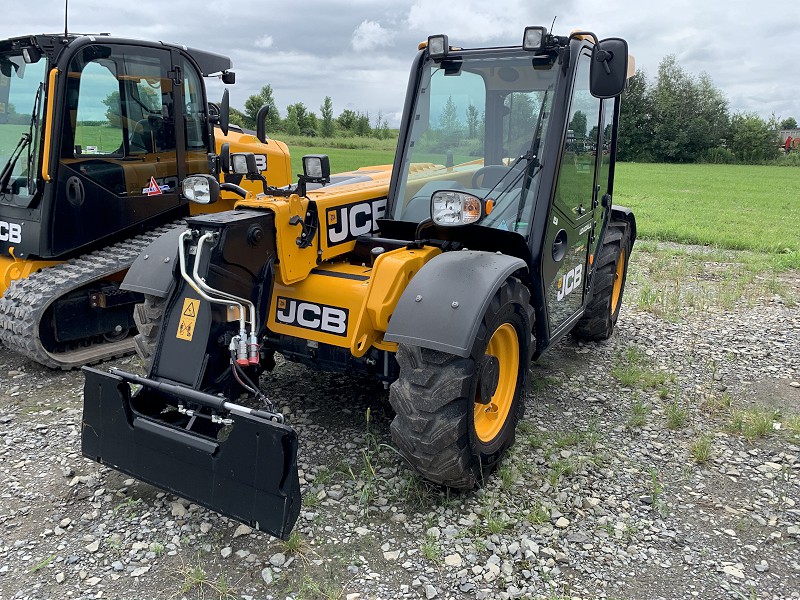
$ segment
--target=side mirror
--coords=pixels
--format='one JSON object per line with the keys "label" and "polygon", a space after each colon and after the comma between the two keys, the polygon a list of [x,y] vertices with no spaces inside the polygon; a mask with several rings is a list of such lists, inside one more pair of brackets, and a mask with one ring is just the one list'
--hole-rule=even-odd
{"label": "side mirror", "polygon": [[218,199],[220,191],[220,184],[212,175],[194,175],[186,177],[182,183],[182,193],[184,197],[193,202],[200,204],[210,204],[214,202]]}
{"label": "side mirror", "polygon": [[220,105],[219,123],[222,133],[227,136],[229,129],[229,118],[230,114],[229,103],[229,91],[225,88]]}
{"label": "side mirror", "polygon": [[622,93],[625,87],[628,68],[628,43],[622,38],[608,38],[598,42],[595,46],[592,55],[590,71],[590,90],[592,95],[600,99],[613,98]]}

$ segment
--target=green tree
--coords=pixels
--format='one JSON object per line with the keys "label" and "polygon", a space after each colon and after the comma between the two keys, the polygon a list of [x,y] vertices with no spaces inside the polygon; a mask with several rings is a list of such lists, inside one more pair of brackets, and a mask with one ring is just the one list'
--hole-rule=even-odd
{"label": "green tree", "polygon": [[348,109],[344,109],[340,114],[337,120],[338,123],[341,128],[349,133],[354,133],[355,129],[356,122],[358,115],[355,111]]}
{"label": "green tree", "polygon": [[364,137],[368,137],[371,132],[371,128],[369,114],[368,112],[362,113],[358,112],[355,120],[354,127],[354,131],[356,135]]}
{"label": "green tree", "polygon": [[113,91],[101,102],[107,107],[106,114],[106,118],[108,121],[112,121],[114,117],[121,114],[121,106],[120,95],[118,91]]}
{"label": "green tree", "polygon": [[743,114],[737,113],[731,118],[730,131],[728,145],[738,161],[748,163],[767,161],[777,158],[780,152],[776,141],[775,134],[768,122],[757,115],[752,113]]}
{"label": "green tree", "polygon": [[388,123],[381,110],[379,110],[375,120],[375,125],[374,125],[372,133],[375,138],[382,139],[387,139],[390,134],[389,130]]}
{"label": "green tree", "polygon": [[245,102],[244,110],[245,124],[241,125],[250,129],[256,129],[256,117],[260,108],[265,105],[269,106],[269,111],[266,120],[266,128],[267,132],[279,130],[281,125],[281,118],[274,99],[271,85],[268,84],[263,86],[258,94],[251,95]]}
{"label": "green tree", "polygon": [[471,103],[470,103],[466,110],[466,116],[468,132],[468,139],[475,139],[478,134],[478,127],[480,119],[480,114],[477,108]]}
{"label": "green tree", "polygon": [[438,125],[445,135],[457,138],[459,136],[462,126],[458,116],[457,108],[452,96],[449,96],[440,116]]}
{"label": "green tree", "polygon": [[780,129],[796,129],[798,126],[796,119],[793,117],[789,117],[784,119],[780,122]]}
{"label": "green tree", "polygon": [[704,153],[720,144],[728,125],[727,101],[705,73],[697,80],[682,68],[674,55],[667,55],[659,66],[657,82],[653,91],[654,121],[652,146],[654,158],[666,162],[692,162],[700,158]]}
{"label": "green tree", "polygon": [[[618,132],[617,149],[619,160],[652,160],[653,122],[653,113],[654,109],[652,96],[645,73],[638,69],[635,74],[629,79],[627,87],[621,99],[621,112]],[[605,138],[610,141],[608,134]]]}
{"label": "green tree", "polygon": [[300,135],[300,129],[298,117],[295,105],[291,105],[287,107],[287,117],[285,121],[285,130],[287,134],[292,135]]}
{"label": "green tree", "polygon": [[243,128],[248,127],[247,122],[247,118],[245,114],[238,110],[230,106],[229,113],[229,122],[232,124],[237,125]]}
{"label": "green tree", "polygon": [[581,111],[579,110],[574,113],[572,120],[570,122],[569,127],[574,133],[576,140],[585,140],[587,133],[587,116]]}
{"label": "green tree", "polygon": [[333,137],[335,131],[333,113],[333,105],[330,97],[326,96],[323,103],[320,108],[321,116],[321,123],[320,132],[323,137]]}

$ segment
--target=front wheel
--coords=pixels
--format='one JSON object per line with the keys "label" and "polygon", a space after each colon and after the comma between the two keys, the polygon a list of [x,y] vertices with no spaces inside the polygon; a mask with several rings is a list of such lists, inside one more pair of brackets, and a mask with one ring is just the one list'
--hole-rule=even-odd
{"label": "front wheel", "polygon": [[166,299],[150,295],[145,295],[144,302],[134,306],[134,321],[138,329],[138,333],[135,338],[135,348],[138,355],[144,362],[146,371],[149,373],[155,351],[164,314]]}
{"label": "front wheel", "polygon": [[472,488],[482,483],[514,441],[516,425],[524,410],[524,395],[530,357],[533,314],[530,306],[528,289],[516,279],[508,279],[497,292],[483,317],[469,357],[465,358],[416,346],[400,345],[397,354],[401,374],[390,390],[390,401],[396,413],[390,428],[394,443],[413,468],[430,481],[455,488]]}

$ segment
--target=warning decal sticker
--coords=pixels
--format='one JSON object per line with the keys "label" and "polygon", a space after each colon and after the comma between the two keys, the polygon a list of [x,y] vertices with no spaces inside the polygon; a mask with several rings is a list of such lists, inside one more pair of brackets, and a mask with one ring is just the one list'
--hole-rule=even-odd
{"label": "warning decal sticker", "polygon": [[188,341],[192,340],[200,304],[200,300],[186,297],[184,302],[178,329],[176,334],[176,338]]}
{"label": "warning decal sticker", "polygon": [[143,188],[142,193],[150,196],[157,195],[161,195],[165,192],[170,192],[170,186],[165,184],[164,185],[160,185],[156,182],[155,178],[151,176],[149,186],[145,188]]}

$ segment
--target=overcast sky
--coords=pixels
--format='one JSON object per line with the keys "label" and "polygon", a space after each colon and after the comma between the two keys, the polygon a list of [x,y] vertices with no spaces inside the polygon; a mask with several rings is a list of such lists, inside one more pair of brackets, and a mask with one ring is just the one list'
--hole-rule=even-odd
{"label": "overcast sky", "polygon": [[[567,0],[545,3],[528,0],[481,1],[403,0],[296,0],[292,2],[212,0],[200,3],[187,0],[70,0],[69,28],[71,32],[100,33],[177,43],[230,55],[238,81],[231,89],[231,105],[242,109],[245,99],[269,82],[283,117],[288,104],[299,101],[318,114],[325,96],[332,97],[335,116],[346,108],[370,112],[373,122],[379,111],[396,127],[401,112],[410,67],[419,42],[436,33],[447,33],[451,44],[470,47],[520,44],[525,25],[549,25],[557,17],[554,33],[564,36],[574,29],[590,29],[600,37],[625,37],[639,66],[653,79],[663,56],[674,53],[683,69],[693,74],[707,73],[727,97],[731,111],[800,118],[800,11],[796,0],[748,1],[738,0],[660,0],[655,2]],[[64,0],[32,0],[9,7],[0,23],[0,38],[29,34],[63,31]],[[222,83],[209,84],[211,100],[221,96]]]}

